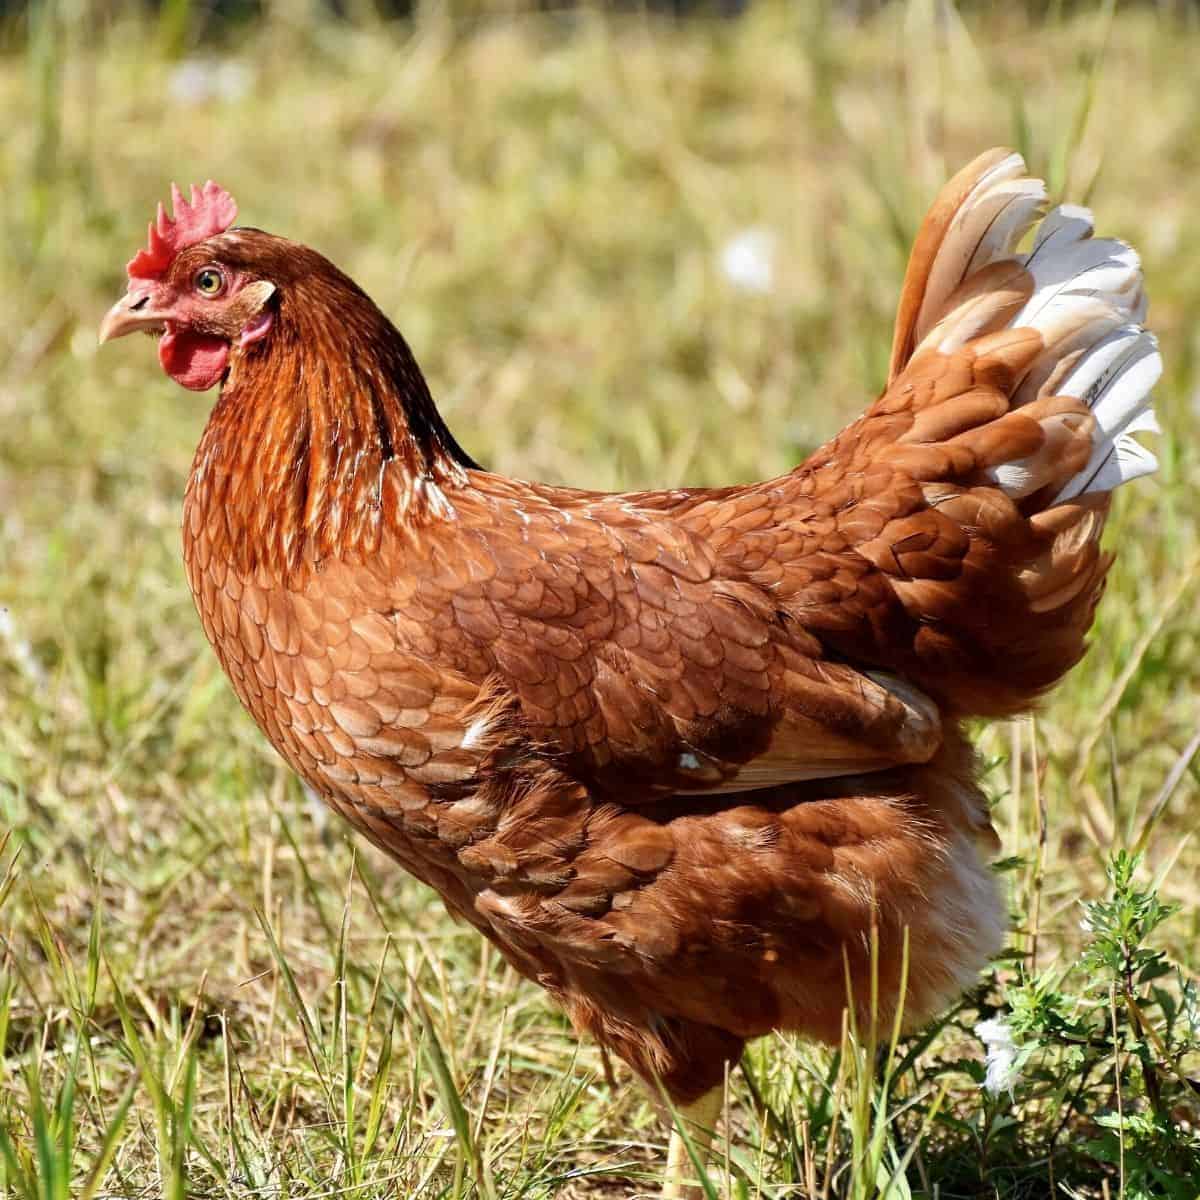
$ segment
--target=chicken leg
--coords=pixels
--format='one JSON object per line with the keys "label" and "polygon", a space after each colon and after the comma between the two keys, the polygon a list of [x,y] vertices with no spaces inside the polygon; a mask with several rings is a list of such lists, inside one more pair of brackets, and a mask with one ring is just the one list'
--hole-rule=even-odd
{"label": "chicken leg", "polygon": [[696,1178],[697,1173],[679,1127],[685,1124],[701,1164],[705,1161],[713,1141],[715,1127],[723,1105],[723,1087],[716,1087],[691,1104],[677,1108],[677,1123],[672,1125],[669,1143],[667,1169],[660,1200],[702,1200],[704,1193]]}

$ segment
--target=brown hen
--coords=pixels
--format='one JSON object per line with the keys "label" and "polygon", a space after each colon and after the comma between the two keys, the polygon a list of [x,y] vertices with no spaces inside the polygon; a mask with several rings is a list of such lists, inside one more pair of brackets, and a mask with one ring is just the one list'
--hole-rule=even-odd
{"label": "brown hen", "polygon": [[163,367],[187,387],[223,386],[198,450],[184,503],[184,560],[204,628],[243,703],[287,762],[341,814],[490,939],[516,969],[554,994],[575,1023],[711,1126],[711,1095],[746,1040],[779,1028],[836,1040],[849,998],[866,1022],[871,931],[877,931],[883,1016],[895,1011],[905,936],[913,947],[903,1012],[918,1023],[957,993],[1000,945],[1003,913],[986,861],[996,842],[960,721],[1022,711],[1080,658],[1109,560],[1098,547],[1111,489],[1155,465],[1129,433],[1153,427],[1147,395],[1161,368],[1153,338],[1144,331],[1140,268],[1128,246],[1094,238],[1087,210],[1059,207],[1041,221],[1029,252],[1014,249],[1043,213],[1044,189],[1014,153],[990,151],[949,182],[922,224],[902,291],[887,389],[866,414],[787,476],[751,486],[611,495],[516,481],[479,469],[448,433],[403,337],[354,283],[313,250],[254,229],[233,228],[234,202],[211,183],[152,224],[150,246],[131,263],[129,292],[106,317],[101,340],[139,328],[159,329]]}

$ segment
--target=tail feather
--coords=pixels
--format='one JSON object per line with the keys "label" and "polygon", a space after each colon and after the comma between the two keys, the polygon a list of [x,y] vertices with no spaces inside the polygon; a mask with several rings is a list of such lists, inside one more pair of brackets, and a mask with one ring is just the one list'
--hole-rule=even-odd
{"label": "tail feather", "polygon": [[947,301],[967,277],[1008,256],[1042,212],[1046,196],[1043,182],[1027,177],[1021,155],[1002,149],[990,150],[959,172],[944,188],[927,215],[915,242],[898,308],[889,379],[889,385],[912,357],[913,350],[945,313]]}
{"label": "tail feather", "polygon": [[1086,403],[1094,418],[1093,449],[1087,463],[1054,498],[1056,503],[1094,492],[1108,492],[1121,484],[1154,472],[1158,464],[1154,454],[1130,436],[1137,432],[1159,432],[1158,422],[1151,406],[1150,393],[1163,371],[1155,336],[1136,325],[1123,325],[1114,330],[1081,361],[1059,387],[1063,394],[1078,397]]}
{"label": "tail feather", "polygon": [[[1139,256],[1121,241],[1095,237],[1089,211],[1067,204],[1045,213],[1045,186],[1027,175],[1020,155],[995,149],[952,178],[932,206],[915,242],[898,309],[888,389],[865,418],[809,460],[812,466],[839,459],[851,470],[893,471],[888,491],[895,514],[854,549],[882,575],[910,625],[906,648],[897,654],[893,619],[879,606],[853,635],[833,634],[845,654],[871,652],[961,713],[996,714],[1023,709],[1080,658],[1111,557],[1099,548],[1111,490],[1156,469],[1155,458],[1132,435],[1157,429],[1149,395],[1163,368],[1154,337],[1142,327],[1146,306]],[[1019,253],[1020,243],[1037,224],[1029,250]]]}
{"label": "tail feather", "polygon": [[[931,209],[915,244],[899,306],[889,384],[923,352],[953,353],[979,337],[1003,328],[1036,330],[1044,347],[1027,365],[1011,395],[1009,407],[1016,410],[1050,394],[1079,398],[1093,415],[1090,455],[1053,495],[1055,502],[1111,489],[1156,469],[1155,456],[1129,435],[1157,430],[1148,397],[1162,370],[1155,337],[1141,327],[1147,309],[1137,252],[1119,240],[1095,237],[1091,211],[1068,203],[1052,209],[1038,224],[1031,249],[1022,256],[1015,248],[1044,212],[1045,184],[1026,175],[1024,160],[1016,153],[993,149],[953,178]],[[1063,416],[1055,413],[1046,429],[1051,445],[1032,462],[1016,460],[993,474],[1000,486],[1019,499],[1051,483],[1061,462]]]}

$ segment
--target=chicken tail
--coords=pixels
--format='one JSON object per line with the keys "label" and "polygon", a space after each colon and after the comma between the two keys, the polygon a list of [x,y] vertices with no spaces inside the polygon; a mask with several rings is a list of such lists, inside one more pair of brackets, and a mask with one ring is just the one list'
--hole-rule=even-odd
{"label": "chicken tail", "polygon": [[[916,240],[900,298],[887,390],[866,416],[811,459],[874,474],[886,500],[863,499],[847,522],[855,551],[873,564],[904,611],[903,652],[881,654],[961,714],[996,715],[1021,710],[1079,660],[1110,562],[1098,546],[1113,488],[1156,469],[1155,457],[1131,435],[1157,429],[1149,393],[1162,371],[1156,340],[1142,325],[1146,307],[1138,255],[1120,241],[1094,237],[1090,212],[1067,204],[1045,213],[1045,184],[1028,176],[1020,155],[993,149],[949,181],[927,215]],[[896,645],[897,621],[876,611],[867,615],[880,648]],[[1016,247],[1037,223],[1030,250],[1016,254]]]}
{"label": "chicken tail", "polygon": [[1094,419],[1088,426],[1068,421],[1089,451],[1085,463],[1072,471],[1079,453],[1057,454],[1066,439],[1053,433],[1065,422],[1059,413],[1038,417],[1047,436],[1040,454],[998,464],[994,478],[1007,495],[1020,500],[1056,482],[1051,504],[1102,493],[1157,469],[1155,456],[1129,435],[1140,431],[1158,432],[1149,393],[1163,370],[1155,337],[1142,326],[1147,309],[1137,252],[1121,241],[1094,237],[1091,211],[1075,205],[1059,205],[1042,218],[1029,253],[1015,256],[1014,248],[1044,211],[1045,183],[1028,176],[1020,154],[994,149],[967,166],[944,188],[923,223],[911,257],[901,295],[893,343],[889,385],[926,349],[948,354],[996,329],[1037,332],[1041,342],[1009,397],[1010,411],[1056,396],[1079,399]]}

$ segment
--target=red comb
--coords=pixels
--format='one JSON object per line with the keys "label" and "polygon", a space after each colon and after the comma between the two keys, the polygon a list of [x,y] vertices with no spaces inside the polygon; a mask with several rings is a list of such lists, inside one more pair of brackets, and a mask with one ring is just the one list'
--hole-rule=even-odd
{"label": "red comb", "polygon": [[177,185],[171,184],[173,218],[167,216],[163,205],[159,203],[156,220],[150,223],[147,248],[139,251],[127,265],[129,279],[153,279],[162,275],[179,252],[229,228],[237,216],[237,206],[231,195],[210,179],[202,188],[191,187],[191,201],[186,200]]}

